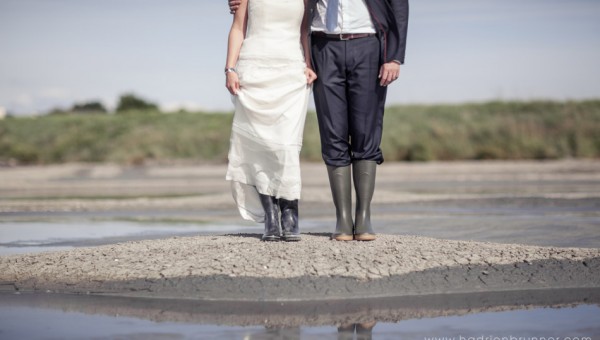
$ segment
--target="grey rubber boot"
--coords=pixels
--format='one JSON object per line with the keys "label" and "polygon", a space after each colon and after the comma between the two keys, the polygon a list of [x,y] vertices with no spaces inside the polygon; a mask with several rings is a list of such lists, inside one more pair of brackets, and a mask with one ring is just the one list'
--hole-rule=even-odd
{"label": "grey rubber boot", "polygon": [[280,197],[279,202],[279,206],[281,214],[281,218],[282,238],[285,241],[300,241],[301,238],[299,229],[298,218],[298,200],[286,200]]}
{"label": "grey rubber boot", "polygon": [[264,241],[276,241],[280,240],[280,229],[279,212],[279,208],[277,200],[275,197],[261,194],[259,194],[262,206],[265,212],[265,226],[264,233],[261,239]]}
{"label": "grey rubber boot", "polygon": [[327,166],[331,190],[334,203],[336,210],[336,219],[337,219],[335,231],[331,237],[332,240],[345,241],[349,241],[353,240],[352,204],[351,189],[351,166],[339,167]]}
{"label": "grey rubber boot", "polygon": [[354,239],[361,241],[370,241],[375,239],[375,233],[372,227],[370,217],[370,205],[374,192],[376,172],[377,163],[374,161],[359,160],[361,161],[353,161],[353,176],[356,195],[356,205],[355,220]]}
{"label": "grey rubber boot", "polygon": [[354,335],[356,327],[356,324],[345,324],[347,325],[342,325],[338,326],[337,331],[338,329],[338,335],[337,339],[340,340],[354,340]]}

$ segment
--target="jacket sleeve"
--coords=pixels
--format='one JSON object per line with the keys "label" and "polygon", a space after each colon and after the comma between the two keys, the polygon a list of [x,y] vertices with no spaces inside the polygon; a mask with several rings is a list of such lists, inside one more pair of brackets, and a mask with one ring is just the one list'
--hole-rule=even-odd
{"label": "jacket sleeve", "polygon": [[395,22],[395,27],[390,27],[390,36],[388,37],[390,40],[388,47],[389,48],[387,56],[389,60],[397,60],[404,65],[405,52],[406,48],[407,32],[409,12],[409,0],[387,0],[391,8]]}

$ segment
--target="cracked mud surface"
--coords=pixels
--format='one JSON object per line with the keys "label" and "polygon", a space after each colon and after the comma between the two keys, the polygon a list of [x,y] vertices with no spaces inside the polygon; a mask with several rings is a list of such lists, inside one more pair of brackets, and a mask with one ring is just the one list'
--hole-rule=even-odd
{"label": "cracked mud surface", "polygon": [[447,293],[482,292],[531,289],[600,287],[600,248],[566,248],[437,239],[417,236],[381,235],[375,242],[333,242],[328,239],[328,234],[304,234],[300,243],[262,243],[257,234],[239,234],[237,235],[182,237],[132,242],[58,252],[0,257],[0,291],[44,291],[196,299],[266,301],[335,299],[351,297],[359,298]]}

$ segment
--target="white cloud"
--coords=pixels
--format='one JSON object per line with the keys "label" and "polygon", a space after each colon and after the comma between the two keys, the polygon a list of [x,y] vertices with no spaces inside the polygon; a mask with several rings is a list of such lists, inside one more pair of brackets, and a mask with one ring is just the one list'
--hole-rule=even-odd
{"label": "white cloud", "polygon": [[14,97],[14,101],[17,105],[25,107],[29,107],[33,106],[34,102],[33,96],[31,94],[25,93],[20,93]]}
{"label": "white cloud", "polygon": [[46,87],[48,88],[44,88],[39,91],[39,96],[43,98],[50,99],[67,99],[71,98],[72,94],[70,90],[62,87]]}

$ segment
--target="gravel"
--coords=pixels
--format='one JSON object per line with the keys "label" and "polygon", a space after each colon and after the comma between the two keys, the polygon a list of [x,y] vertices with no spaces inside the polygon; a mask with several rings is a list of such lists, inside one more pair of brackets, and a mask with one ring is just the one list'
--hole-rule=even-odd
{"label": "gravel", "polygon": [[42,291],[66,293],[97,294],[213,300],[282,301],[383,297],[447,293],[485,292],[531,289],[600,287],[600,248],[566,248],[437,239],[428,237],[397,235],[382,235],[374,242],[337,242],[329,240],[327,233],[302,234],[303,240],[297,243],[275,242],[261,242],[259,234],[244,234],[213,236],[176,237],[167,239],[139,241],[65,251],[0,257],[0,291]]}

